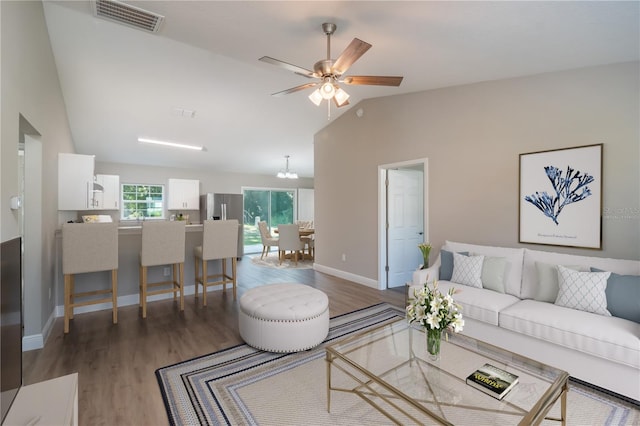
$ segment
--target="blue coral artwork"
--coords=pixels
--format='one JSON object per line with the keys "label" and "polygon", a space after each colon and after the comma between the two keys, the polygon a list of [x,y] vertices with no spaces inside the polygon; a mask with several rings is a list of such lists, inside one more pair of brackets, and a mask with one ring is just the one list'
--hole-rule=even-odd
{"label": "blue coral artwork", "polygon": [[553,195],[549,195],[546,191],[538,192],[524,197],[525,201],[529,202],[538,208],[544,215],[552,220],[557,225],[559,225],[558,218],[565,206],[583,200],[592,194],[587,184],[594,182],[594,177],[586,173],[582,174],[568,165],[564,177],[563,171],[554,166],[545,166],[544,171],[551,183],[553,190]]}
{"label": "blue coral artwork", "polygon": [[520,221],[519,226],[520,242],[578,247],[601,248],[602,144],[530,153],[520,155],[520,186],[519,203]]}

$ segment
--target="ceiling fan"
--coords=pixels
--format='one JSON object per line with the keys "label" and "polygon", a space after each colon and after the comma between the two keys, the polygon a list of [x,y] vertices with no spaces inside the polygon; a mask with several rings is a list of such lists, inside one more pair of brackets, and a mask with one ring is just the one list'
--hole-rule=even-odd
{"label": "ceiling fan", "polygon": [[312,71],[308,69],[266,56],[260,57],[260,61],[272,64],[308,78],[318,79],[318,81],[304,84],[272,94],[272,96],[280,96],[319,86],[308,98],[318,107],[323,99],[327,100],[330,115],[330,99],[338,108],[349,104],[349,96],[337,83],[344,83],[350,85],[362,85],[399,86],[403,80],[403,76],[343,76],[347,71],[372,45],[355,37],[337,59],[331,59],[330,46],[331,36],[337,28],[336,24],[330,23],[323,23],[322,28],[327,37],[327,58],[316,62]]}

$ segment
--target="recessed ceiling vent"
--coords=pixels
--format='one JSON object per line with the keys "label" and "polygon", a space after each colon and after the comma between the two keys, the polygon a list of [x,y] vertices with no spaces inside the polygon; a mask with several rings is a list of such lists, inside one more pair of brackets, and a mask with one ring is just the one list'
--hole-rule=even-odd
{"label": "recessed ceiling vent", "polygon": [[93,2],[94,8],[94,15],[98,17],[110,20],[129,26],[151,32],[158,32],[161,25],[164,20],[164,16],[159,15],[128,4],[113,0],[96,0]]}

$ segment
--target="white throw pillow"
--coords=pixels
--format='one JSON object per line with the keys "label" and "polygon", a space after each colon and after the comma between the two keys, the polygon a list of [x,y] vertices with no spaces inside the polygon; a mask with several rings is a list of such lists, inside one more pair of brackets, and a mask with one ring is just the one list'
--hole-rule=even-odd
{"label": "white throw pillow", "polygon": [[485,256],[483,263],[481,276],[482,286],[483,288],[492,290],[501,293],[505,293],[505,285],[504,281],[508,263],[507,259],[503,257],[495,257]]}
{"label": "white throw pillow", "polygon": [[558,273],[559,291],[555,304],[566,307],[607,316],[612,316],[607,309],[607,301],[605,292],[610,272],[581,272],[572,270],[558,264]]}
{"label": "white throw pillow", "polygon": [[484,256],[465,256],[457,253],[453,253],[454,263],[453,272],[451,280],[452,282],[474,287],[478,288],[482,288],[482,282],[481,278]]}

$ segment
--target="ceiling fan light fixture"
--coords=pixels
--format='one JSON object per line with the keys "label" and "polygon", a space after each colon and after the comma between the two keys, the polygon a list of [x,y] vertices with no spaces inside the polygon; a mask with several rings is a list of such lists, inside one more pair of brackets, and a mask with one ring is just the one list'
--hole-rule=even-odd
{"label": "ceiling fan light fixture", "polygon": [[323,97],[319,89],[317,89],[311,93],[308,98],[317,106],[319,106],[323,99]]}
{"label": "ceiling fan light fixture", "polygon": [[328,79],[322,84],[320,90],[322,98],[328,100],[334,97],[336,90],[336,89],[332,82]]}
{"label": "ceiling fan light fixture", "polygon": [[289,170],[289,155],[285,155],[286,163],[286,167],[283,171],[282,168],[276,175],[276,177],[281,178],[294,179],[298,179],[298,174],[294,171]]}
{"label": "ceiling fan light fixture", "polygon": [[340,106],[344,105],[348,100],[350,96],[348,93],[341,88],[338,88],[335,93],[334,98],[336,102],[337,105]]}

